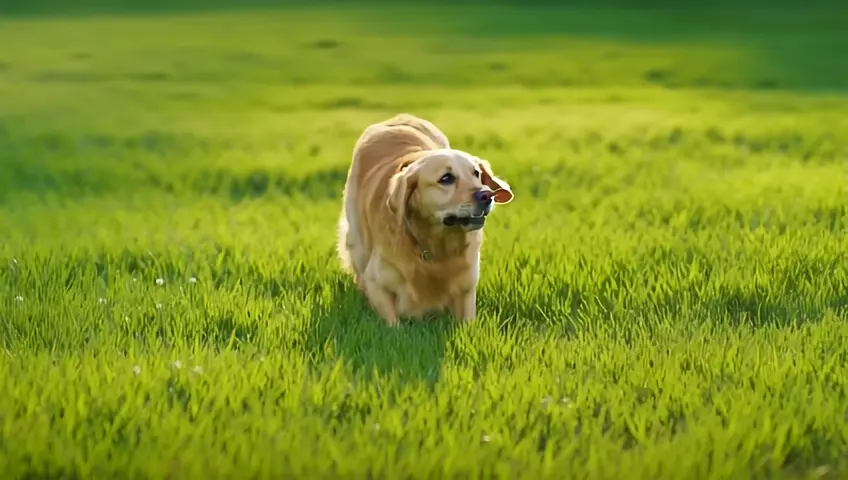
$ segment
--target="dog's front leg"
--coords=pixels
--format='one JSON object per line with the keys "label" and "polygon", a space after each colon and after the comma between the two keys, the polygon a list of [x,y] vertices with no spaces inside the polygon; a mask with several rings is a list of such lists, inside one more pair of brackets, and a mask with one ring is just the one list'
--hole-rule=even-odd
{"label": "dog's front leg", "polygon": [[449,306],[449,310],[452,316],[466,323],[471,322],[476,316],[476,289],[473,288],[467,291],[459,293],[452,297]]}
{"label": "dog's front leg", "polygon": [[395,327],[399,325],[399,320],[396,307],[396,298],[394,294],[375,282],[367,280],[364,280],[364,292],[370,303],[374,309],[384,320],[389,327]]}

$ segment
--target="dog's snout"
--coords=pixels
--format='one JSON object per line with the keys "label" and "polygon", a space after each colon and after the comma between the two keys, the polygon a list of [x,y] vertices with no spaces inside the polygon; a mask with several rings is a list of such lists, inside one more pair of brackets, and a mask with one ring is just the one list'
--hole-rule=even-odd
{"label": "dog's snout", "polygon": [[477,202],[484,205],[488,204],[492,202],[492,191],[482,189],[475,192],[474,197]]}

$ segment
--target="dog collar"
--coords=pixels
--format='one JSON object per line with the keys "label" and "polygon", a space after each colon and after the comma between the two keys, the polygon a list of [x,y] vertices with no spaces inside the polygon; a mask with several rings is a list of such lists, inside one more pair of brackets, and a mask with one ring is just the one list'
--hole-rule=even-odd
{"label": "dog collar", "polygon": [[404,216],[405,228],[408,234],[419,250],[421,259],[425,261],[430,261],[432,256],[431,252],[423,247],[416,237],[412,232],[411,223],[408,216]]}

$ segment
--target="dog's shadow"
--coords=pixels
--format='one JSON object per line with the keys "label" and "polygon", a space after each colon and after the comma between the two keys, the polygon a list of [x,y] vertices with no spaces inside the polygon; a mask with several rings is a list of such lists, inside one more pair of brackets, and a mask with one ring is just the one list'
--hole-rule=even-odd
{"label": "dog's shadow", "polygon": [[432,315],[418,321],[402,320],[400,327],[391,328],[373,311],[364,295],[356,288],[351,280],[340,274],[334,277],[321,296],[313,301],[306,341],[307,349],[315,365],[327,365],[340,360],[353,369],[356,377],[373,379],[376,374],[381,379],[405,382],[422,382],[432,384],[438,381],[448,342],[457,327],[457,322],[447,315]]}

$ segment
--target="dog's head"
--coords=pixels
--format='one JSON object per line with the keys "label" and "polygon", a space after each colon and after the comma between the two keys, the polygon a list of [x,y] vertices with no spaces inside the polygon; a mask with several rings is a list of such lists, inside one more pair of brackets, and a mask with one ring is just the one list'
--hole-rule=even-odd
{"label": "dog's head", "polygon": [[404,167],[391,178],[388,203],[398,222],[404,222],[406,216],[412,214],[434,225],[455,226],[467,231],[478,230],[484,226],[486,217],[496,204],[510,203],[514,195],[506,182],[495,176],[489,163],[460,150],[441,149],[429,151]]}

